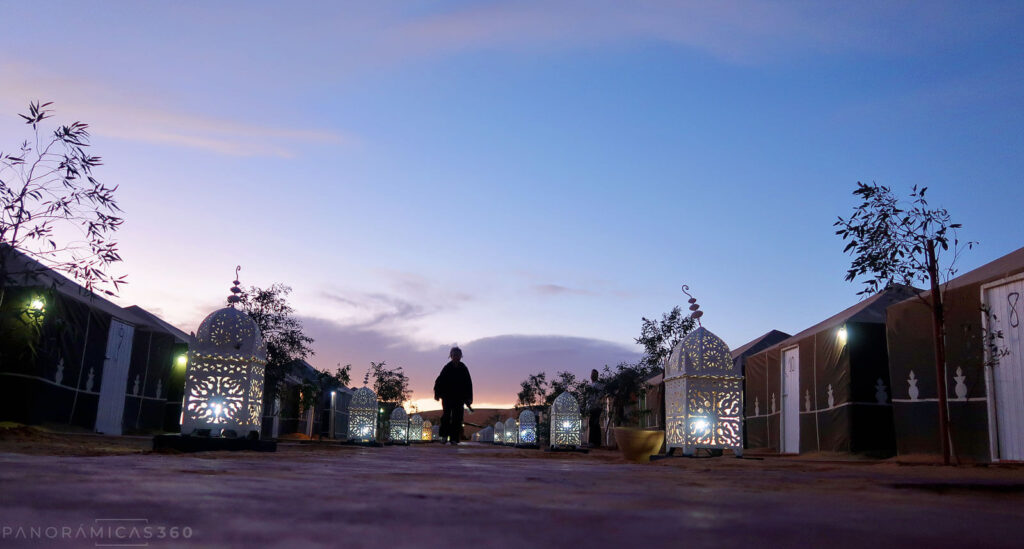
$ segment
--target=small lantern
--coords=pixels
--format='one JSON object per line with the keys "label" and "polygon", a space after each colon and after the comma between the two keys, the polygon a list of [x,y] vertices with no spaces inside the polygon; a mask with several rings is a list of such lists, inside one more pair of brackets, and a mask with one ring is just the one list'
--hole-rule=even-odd
{"label": "small lantern", "polygon": [[198,434],[215,436],[259,438],[261,426],[266,352],[262,336],[256,323],[245,313],[234,308],[239,301],[240,287],[236,276],[227,307],[213,312],[203,320],[191,342],[185,379],[181,433],[185,435]]}
{"label": "small lantern", "polygon": [[348,436],[350,441],[366,443],[373,442],[376,436],[377,401],[375,393],[367,387],[363,387],[356,390],[348,404],[349,425]]}
{"label": "small lantern", "polygon": [[665,372],[666,446],[669,452],[680,447],[684,455],[693,455],[696,449],[731,449],[739,456],[742,452],[742,376],[732,360],[728,346],[718,337],[703,327],[699,327],[684,338],[671,352]]}
{"label": "small lantern", "polygon": [[429,442],[433,440],[433,426],[431,421],[425,420],[423,423],[421,437],[422,441]]}
{"label": "small lantern", "polygon": [[481,431],[481,442],[488,442],[493,443],[494,439],[494,430],[493,426],[489,426]]}
{"label": "small lantern", "polygon": [[424,420],[419,414],[415,414],[408,419],[408,442],[421,442],[422,438],[423,424]]}
{"label": "small lantern", "polygon": [[439,431],[440,429],[440,425],[433,425],[432,428],[432,440],[438,440],[440,439],[440,435]]}
{"label": "small lantern", "polygon": [[562,392],[554,401],[551,407],[550,418],[551,448],[577,449],[581,444],[581,419],[578,402],[569,392]]}
{"label": "small lantern", "polygon": [[399,406],[394,409],[390,416],[389,442],[396,444],[408,444],[408,439],[409,423],[408,416],[403,407]]}
{"label": "small lantern", "polygon": [[503,444],[504,432],[504,422],[498,421],[494,426],[494,436],[492,442],[495,444]]}
{"label": "small lantern", "polygon": [[536,420],[535,414],[530,410],[523,410],[519,416],[518,427],[518,446],[532,447],[537,445]]}
{"label": "small lantern", "polygon": [[503,442],[505,445],[514,446],[518,443],[518,426],[515,418],[510,418],[505,421],[504,426],[504,435]]}

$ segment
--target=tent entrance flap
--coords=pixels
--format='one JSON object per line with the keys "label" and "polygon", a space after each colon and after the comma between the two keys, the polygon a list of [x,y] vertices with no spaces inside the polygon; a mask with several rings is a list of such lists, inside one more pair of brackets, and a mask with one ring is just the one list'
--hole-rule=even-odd
{"label": "tent entrance flap", "polygon": [[95,431],[109,435],[122,435],[123,416],[134,331],[134,327],[113,318],[110,326],[101,382],[100,394],[96,418]]}
{"label": "tent entrance flap", "polygon": [[799,346],[783,350],[782,363],[782,419],[781,424],[782,434],[781,439],[781,453],[800,453],[799,382]]}
{"label": "tent entrance flap", "polygon": [[982,300],[990,314],[986,317],[989,333],[1002,333],[1003,337],[997,344],[1000,350],[1008,350],[1008,354],[999,357],[998,365],[993,368],[986,368],[994,398],[990,403],[990,431],[994,431],[992,439],[993,450],[992,456],[1002,460],[1024,461],[1024,355],[1024,313],[1024,277],[1017,276],[1009,280],[1005,279],[982,287]]}

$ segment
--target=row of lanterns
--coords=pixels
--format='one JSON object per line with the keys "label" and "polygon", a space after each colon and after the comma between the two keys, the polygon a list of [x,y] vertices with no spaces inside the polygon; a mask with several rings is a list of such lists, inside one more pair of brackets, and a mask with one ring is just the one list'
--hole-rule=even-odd
{"label": "row of lanterns", "polygon": [[[191,342],[186,375],[182,419],[182,434],[189,435],[260,438],[266,350],[258,325],[246,314],[235,308],[241,292],[236,275],[227,306],[212,313],[203,320]],[[666,446],[670,452],[677,447],[685,454],[693,454],[696,449],[731,449],[740,454],[742,449],[742,375],[732,360],[728,346],[719,338],[701,325],[701,312],[695,298],[689,297],[690,316],[699,326],[673,348],[665,369]],[[552,449],[581,447],[581,417],[577,400],[564,391],[552,403],[550,417],[550,441]],[[368,387],[355,390],[349,405],[349,441],[370,443],[375,440],[378,409],[376,395]],[[486,428],[477,438],[497,444],[520,445],[537,445],[536,416],[526,409],[518,416]],[[399,407],[392,411],[388,441],[396,443],[433,440],[433,425],[417,414],[409,418],[404,409]]]}

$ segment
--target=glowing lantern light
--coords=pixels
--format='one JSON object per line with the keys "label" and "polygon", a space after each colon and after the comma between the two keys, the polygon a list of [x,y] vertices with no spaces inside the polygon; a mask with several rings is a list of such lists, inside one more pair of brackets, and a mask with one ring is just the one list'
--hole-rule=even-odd
{"label": "glowing lantern light", "polygon": [[699,327],[684,338],[673,350],[666,365],[665,378],[666,446],[669,452],[679,447],[685,455],[692,455],[696,449],[731,449],[739,456],[742,452],[742,377],[731,357],[729,348],[721,339],[703,327]]}
{"label": "glowing lantern light", "polygon": [[518,442],[518,426],[515,418],[509,418],[504,422],[503,440],[503,444],[511,446],[515,446]]}
{"label": "glowing lantern light", "polygon": [[434,440],[438,440],[440,439],[439,428],[440,430],[440,425],[435,425],[433,426],[432,427],[432,439]]}
{"label": "glowing lantern light", "polygon": [[400,406],[394,409],[390,416],[389,442],[396,444],[408,444],[408,435],[409,425],[408,416],[405,409]]}
{"label": "glowing lantern light", "polygon": [[504,434],[504,430],[505,424],[499,420],[494,426],[494,434],[492,442],[495,444],[503,444]]}
{"label": "glowing lantern light", "polygon": [[846,344],[848,335],[846,325],[839,328],[837,334],[837,338],[840,344],[844,345]]}
{"label": "glowing lantern light", "polygon": [[373,442],[376,436],[376,426],[377,402],[375,393],[367,387],[363,387],[356,390],[348,404],[349,425],[348,430],[348,439],[354,442],[369,443]]}
{"label": "glowing lantern light", "polygon": [[433,426],[431,421],[425,420],[422,427],[421,440],[425,442],[429,442],[433,440]]}
{"label": "glowing lantern light", "polygon": [[188,359],[186,354],[182,354],[182,355],[177,356],[175,360],[175,363],[177,367],[184,367],[188,364]]}
{"label": "glowing lantern light", "polygon": [[259,438],[262,419],[262,407],[266,353],[263,338],[255,322],[245,313],[234,308],[239,301],[240,282],[236,279],[231,289],[232,295],[228,298],[229,306],[212,313],[203,320],[191,342],[185,379],[183,416],[181,430],[184,435],[199,434],[215,436]]}
{"label": "glowing lantern light", "polygon": [[30,302],[28,307],[32,312],[37,313],[45,313],[45,302],[42,298],[38,297],[34,297]]}
{"label": "glowing lantern light", "polygon": [[518,446],[529,447],[536,447],[537,441],[536,417],[533,411],[527,410],[523,410],[519,416],[518,425]]}
{"label": "glowing lantern light", "polygon": [[422,442],[423,438],[422,436],[424,421],[422,417],[418,414],[414,414],[408,421],[408,442]]}
{"label": "glowing lantern light", "polygon": [[578,402],[569,392],[562,392],[554,401],[551,407],[550,418],[551,448],[576,449],[581,445],[581,417]]}

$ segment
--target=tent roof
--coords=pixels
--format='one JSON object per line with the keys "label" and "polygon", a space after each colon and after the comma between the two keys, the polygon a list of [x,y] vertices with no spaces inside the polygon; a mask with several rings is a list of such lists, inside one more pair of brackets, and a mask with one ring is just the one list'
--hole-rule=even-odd
{"label": "tent roof", "polygon": [[771,346],[773,348],[788,345],[813,334],[827,330],[844,323],[855,322],[885,324],[885,311],[890,305],[914,296],[915,289],[909,286],[895,284],[879,292],[844,310],[798,333]]}
{"label": "tent roof", "polygon": [[177,343],[189,344],[191,339],[190,335],[160,318],[154,314],[136,305],[132,305],[124,309],[136,315],[145,319],[161,328],[175,337]]}
{"label": "tent roof", "polygon": [[787,333],[774,329],[766,333],[731,351],[731,356],[734,360],[738,357],[753,353],[786,339],[791,336]]}
{"label": "tent roof", "polygon": [[[952,279],[944,286],[943,291],[951,289],[994,280],[1008,276],[1015,272],[1019,272],[1024,266],[1024,247],[1019,249]],[[922,292],[922,296],[930,295],[930,291]]]}
{"label": "tent roof", "polygon": [[56,271],[46,266],[27,255],[7,245],[2,245],[0,251],[8,253],[8,270],[16,273],[11,276],[14,281],[14,286],[37,286],[52,287],[62,295],[93,308],[97,309],[119,319],[137,326],[162,329],[152,322],[129,311],[101,297],[97,293],[90,291]]}

